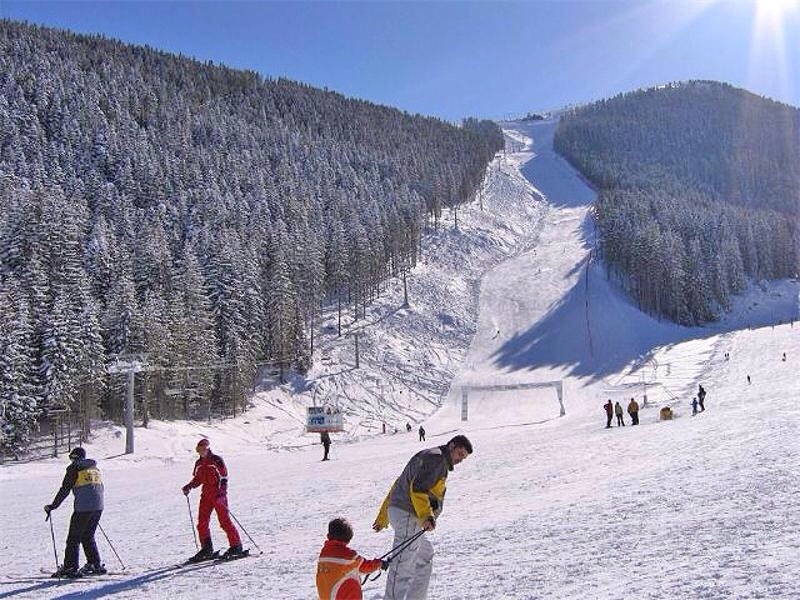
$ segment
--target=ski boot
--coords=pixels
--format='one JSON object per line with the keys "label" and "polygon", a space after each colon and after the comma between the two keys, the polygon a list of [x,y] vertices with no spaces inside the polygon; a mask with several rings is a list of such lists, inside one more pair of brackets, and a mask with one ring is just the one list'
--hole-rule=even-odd
{"label": "ski boot", "polygon": [[60,566],[56,572],[51,575],[52,578],[58,578],[73,579],[80,578],[82,575],[76,567]]}
{"label": "ski boot", "polygon": [[204,541],[201,548],[195,555],[188,559],[188,562],[192,563],[199,562],[212,559],[216,556],[211,543],[210,540]]}
{"label": "ski boot", "polygon": [[107,574],[107,570],[103,564],[96,564],[88,563],[79,570],[80,576],[87,576],[102,575]]}
{"label": "ski boot", "polygon": [[247,554],[242,548],[242,544],[237,544],[232,546],[223,553],[220,558],[223,560],[232,560],[246,555]]}

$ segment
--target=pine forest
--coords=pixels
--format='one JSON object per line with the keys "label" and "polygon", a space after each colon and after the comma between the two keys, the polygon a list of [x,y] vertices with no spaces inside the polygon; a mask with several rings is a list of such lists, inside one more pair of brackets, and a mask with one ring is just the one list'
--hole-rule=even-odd
{"label": "pine forest", "polygon": [[596,215],[600,231],[599,255],[604,259],[610,277],[620,282],[644,311],[688,326],[713,321],[731,304],[732,296],[743,290],[748,278],[757,281],[797,277],[800,272],[800,114],[797,109],[718,82],[692,81],[629,93],[568,111],[562,118],[555,139],[556,149],[598,189]]}
{"label": "pine forest", "polygon": [[145,360],[150,369],[137,377],[137,417],[187,418],[200,407],[225,413],[242,409],[258,365],[269,364],[304,372],[310,365],[321,312],[326,306],[357,319],[388,278],[403,275],[416,264],[424,231],[436,228],[443,210],[473,198],[491,158],[504,145],[501,131],[493,122],[468,119],[458,126],[296,83],[108,40],[3,20],[0,29],[0,447],[14,453],[23,451],[39,422],[56,411],[71,411],[85,418],[121,419],[124,379],[106,371],[115,360]]}

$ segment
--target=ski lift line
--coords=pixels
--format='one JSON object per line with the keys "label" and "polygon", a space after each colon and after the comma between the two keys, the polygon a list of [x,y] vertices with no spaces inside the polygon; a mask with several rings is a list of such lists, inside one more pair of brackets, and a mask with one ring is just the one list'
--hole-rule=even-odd
{"label": "ski lift line", "polygon": [[405,386],[406,389],[410,392],[421,398],[429,403],[434,406],[439,406],[435,402],[425,395],[411,387],[408,382],[407,382],[401,377],[395,377],[395,379]]}
{"label": "ski lift line", "polygon": [[238,367],[237,363],[220,363],[207,365],[191,366],[170,367],[152,366],[141,364],[130,365],[127,367],[113,363],[106,366],[106,371],[111,374],[118,374],[134,372],[159,372],[182,371],[205,370],[220,370],[229,368]]}

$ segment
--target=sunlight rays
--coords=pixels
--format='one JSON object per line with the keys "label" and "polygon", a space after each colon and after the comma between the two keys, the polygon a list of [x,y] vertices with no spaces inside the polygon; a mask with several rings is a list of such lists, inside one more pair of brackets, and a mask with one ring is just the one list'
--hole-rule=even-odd
{"label": "sunlight rays", "polygon": [[748,84],[756,88],[768,87],[773,88],[777,86],[778,97],[791,97],[794,91],[792,76],[794,66],[790,63],[786,35],[800,11],[800,0],[755,0],[753,26],[750,44],[748,71]]}
{"label": "sunlight rays", "polygon": [[[612,83],[617,87],[630,78],[647,71],[647,64],[663,50],[668,48],[685,29],[702,17],[718,0],[679,0],[672,2],[652,2],[630,3],[624,11],[588,26],[578,28],[568,37],[562,38],[558,49],[561,53],[584,57],[586,64],[590,64],[595,57],[596,48],[592,44],[587,45],[586,40],[601,39],[615,39],[620,41],[620,48],[625,48],[626,60],[624,67],[620,69]],[[637,44],[633,47],[629,45],[641,30],[643,22],[647,24],[647,45]]]}

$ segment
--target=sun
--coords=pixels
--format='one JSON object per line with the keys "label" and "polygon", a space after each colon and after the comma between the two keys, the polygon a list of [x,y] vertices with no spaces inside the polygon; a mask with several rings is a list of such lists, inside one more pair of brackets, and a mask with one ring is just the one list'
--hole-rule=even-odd
{"label": "sun", "polygon": [[759,15],[769,19],[782,19],[785,14],[796,11],[800,5],[800,0],[756,0],[757,19]]}

